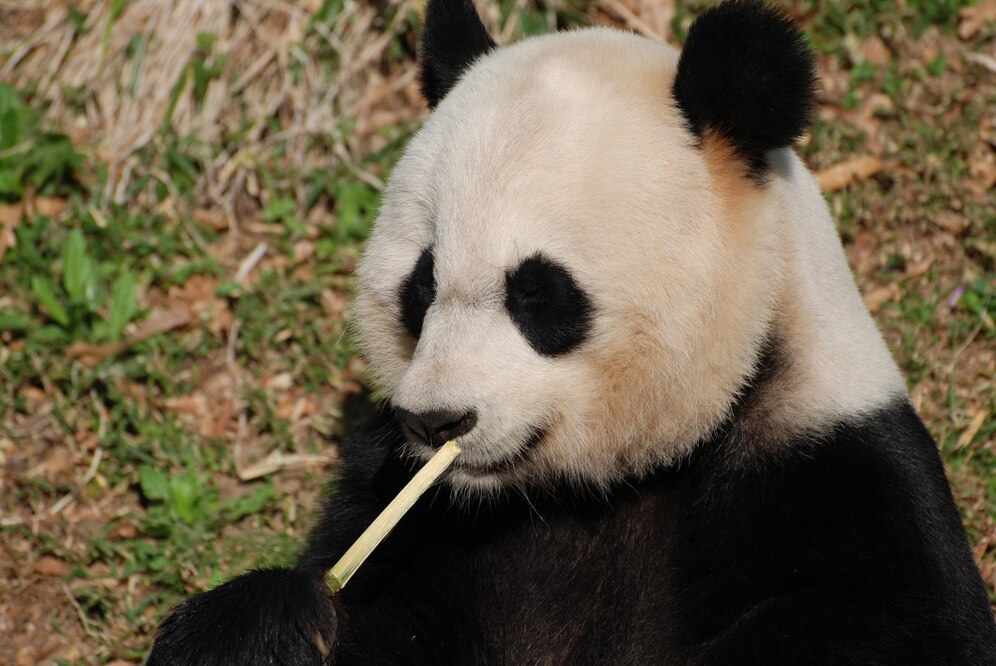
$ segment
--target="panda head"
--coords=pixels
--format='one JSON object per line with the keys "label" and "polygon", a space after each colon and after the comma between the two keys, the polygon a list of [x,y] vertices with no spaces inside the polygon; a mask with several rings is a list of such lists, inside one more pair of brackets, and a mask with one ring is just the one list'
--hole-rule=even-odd
{"label": "panda head", "polygon": [[789,162],[783,153],[806,128],[813,100],[813,61],[801,35],[789,20],[759,3],[737,0],[718,5],[693,23],[684,52],[625,32],[597,29],[547,35],[497,49],[468,0],[433,0],[427,8],[421,51],[423,91],[433,112],[394,170],[361,266],[353,320],[379,388],[402,422],[411,456],[426,460],[443,441],[458,436],[464,451],[449,479],[458,489],[485,491],[558,479],[599,486],[678,458],[723,422],[754,369],[776,314],[785,253],[776,183]]}

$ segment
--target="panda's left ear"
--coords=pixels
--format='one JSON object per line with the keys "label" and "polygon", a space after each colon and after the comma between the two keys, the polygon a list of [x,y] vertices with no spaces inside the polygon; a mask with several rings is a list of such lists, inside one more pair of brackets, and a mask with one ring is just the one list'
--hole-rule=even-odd
{"label": "panda's left ear", "polygon": [[429,0],[425,13],[423,33],[420,43],[419,56],[421,64],[421,88],[430,108],[434,108],[446,95],[467,68],[478,58],[497,46],[488,34],[476,11],[472,0]]}
{"label": "panda's left ear", "polygon": [[701,141],[711,134],[728,143],[747,166],[749,175],[757,181],[763,181],[769,169],[766,155],[769,150],[789,146],[806,131],[813,110],[815,93],[815,60],[803,34],[788,17],[759,0],[727,0],[704,13],[693,22],[680,57],[672,93],[692,133]]}

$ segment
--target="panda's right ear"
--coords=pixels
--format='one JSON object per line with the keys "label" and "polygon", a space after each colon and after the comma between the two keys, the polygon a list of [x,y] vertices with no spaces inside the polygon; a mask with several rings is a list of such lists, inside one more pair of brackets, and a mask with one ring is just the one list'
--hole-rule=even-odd
{"label": "panda's right ear", "polygon": [[429,0],[425,13],[423,33],[420,44],[421,88],[430,108],[434,108],[446,95],[467,68],[478,58],[494,48],[496,44],[488,34],[476,11],[472,0]]}
{"label": "panda's right ear", "polygon": [[727,0],[704,12],[691,26],[685,46],[681,54],[672,90],[673,96],[692,133],[701,142],[709,135],[719,137],[746,162],[747,172],[755,181],[763,181],[768,170],[767,151],[790,145],[806,131],[815,105],[815,58],[803,34],[788,17],[762,0]]}

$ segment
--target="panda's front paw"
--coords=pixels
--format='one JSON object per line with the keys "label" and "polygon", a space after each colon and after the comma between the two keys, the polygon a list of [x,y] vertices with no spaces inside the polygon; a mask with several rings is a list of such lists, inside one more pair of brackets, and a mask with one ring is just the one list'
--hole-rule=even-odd
{"label": "panda's front paw", "polygon": [[191,598],[174,609],[161,624],[147,664],[153,666],[318,666],[330,663],[336,635],[336,616],[330,592],[322,577],[302,570],[269,569],[249,572],[214,589]]}

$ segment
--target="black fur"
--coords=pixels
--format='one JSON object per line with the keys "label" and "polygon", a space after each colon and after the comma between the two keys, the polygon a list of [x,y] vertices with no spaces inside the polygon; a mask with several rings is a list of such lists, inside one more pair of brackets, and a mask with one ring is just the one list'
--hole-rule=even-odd
{"label": "black fur", "polygon": [[335,647],[336,616],[331,595],[321,573],[301,570],[271,569],[253,571],[238,577],[213,590],[191,598],[175,609],[161,624],[147,666],[242,666],[254,664],[283,664],[299,666],[321,666]]}
{"label": "black fur", "polygon": [[590,330],[593,312],[591,300],[566,268],[541,254],[536,254],[525,260],[517,267],[506,274],[506,294],[505,305],[512,319],[524,337],[538,353],[548,356],[562,355],[575,349],[584,342]]}
{"label": "black fur", "polygon": [[495,43],[488,34],[475,9],[472,0],[430,0],[425,11],[424,28],[420,46],[421,78],[422,93],[431,108],[435,107],[456,83],[467,68],[477,59],[495,47]]}
{"label": "black fur", "polygon": [[[334,664],[518,664],[529,663],[640,664],[996,664],[996,628],[932,439],[904,397],[878,412],[794,442],[760,443],[734,419],[679,466],[619,485],[607,498],[564,487],[459,509],[441,488],[422,500],[340,594]],[[370,434],[343,447],[344,470],[298,566],[318,579],[412,474],[395,453],[403,441],[389,413],[384,413]],[[209,610],[210,594],[200,598],[200,615],[179,611],[162,629],[186,640],[157,645],[158,664],[203,663],[190,655],[217,654],[220,645],[233,646],[232,627],[273,623],[273,612],[253,599],[239,605],[221,596]],[[277,622],[268,634],[274,645],[292,644],[301,633],[294,622]],[[289,655],[274,661],[240,652],[243,665],[315,663]],[[290,594],[277,580],[254,592],[280,602]],[[324,618],[312,595],[303,594],[299,611]],[[238,607],[238,618],[205,627],[204,618],[227,618]],[[769,452],[743,461],[743,447]],[[748,410],[757,382],[741,401]]]}
{"label": "black fur", "polygon": [[401,309],[401,322],[406,332],[417,341],[420,336],[425,316],[436,295],[436,288],[434,276],[434,259],[431,247],[427,248],[421,254],[412,271],[403,283],[400,290],[399,297]]}
{"label": "black fur", "polygon": [[673,86],[673,95],[693,134],[701,140],[709,130],[730,144],[746,162],[750,176],[762,182],[769,171],[766,151],[791,145],[808,127],[814,106],[815,86],[815,60],[803,35],[790,19],[758,0],[728,0],[705,12],[692,24],[681,56]]}

